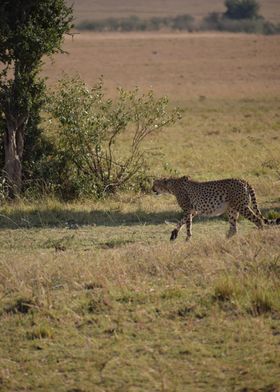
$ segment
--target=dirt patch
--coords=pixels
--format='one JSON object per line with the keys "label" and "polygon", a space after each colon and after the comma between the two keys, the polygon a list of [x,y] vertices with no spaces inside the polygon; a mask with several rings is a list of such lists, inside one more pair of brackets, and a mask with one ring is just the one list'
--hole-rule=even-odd
{"label": "dirt patch", "polygon": [[278,96],[280,85],[279,71],[280,65],[280,36],[262,36],[242,34],[207,33],[81,33],[72,39],[68,37],[65,42],[64,48],[70,55],[56,55],[53,65],[49,60],[44,69],[44,74],[50,77],[50,84],[58,79],[64,71],[68,73],[79,73],[86,82],[93,85],[102,74],[109,94],[113,94],[117,86],[128,88],[138,86],[143,90],[153,89],[158,94],[169,95],[172,99],[181,100],[204,97],[209,98],[243,98],[261,96]]}

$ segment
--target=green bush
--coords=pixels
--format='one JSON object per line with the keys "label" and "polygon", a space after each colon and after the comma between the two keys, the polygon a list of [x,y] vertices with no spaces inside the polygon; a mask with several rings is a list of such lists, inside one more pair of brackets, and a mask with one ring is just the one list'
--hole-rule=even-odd
{"label": "green bush", "polygon": [[102,197],[107,194],[123,189],[144,189],[148,181],[147,176],[145,156],[142,146],[145,139],[151,135],[174,123],[181,116],[178,109],[168,110],[168,101],[165,97],[157,99],[152,92],[140,95],[137,89],[130,91],[119,89],[117,98],[113,100],[105,98],[102,80],[89,90],[81,79],[65,77],[60,83],[56,91],[51,94],[49,110],[52,116],[52,127],[56,134],[56,145],[57,153],[53,161],[52,172],[47,177],[52,179],[53,183],[57,185],[63,198],[86,196]]}

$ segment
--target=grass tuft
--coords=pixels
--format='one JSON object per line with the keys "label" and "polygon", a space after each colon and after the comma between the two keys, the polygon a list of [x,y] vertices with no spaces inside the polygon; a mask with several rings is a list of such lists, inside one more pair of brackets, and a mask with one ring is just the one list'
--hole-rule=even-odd
{"label": "grass tuft", "polygon": [[113,307],[113,303],[108,293],[103,291],[99,291],[97,292],[95,291],[92,295],[87,304],[87,311],[90,313],[97,314],[110,313]]}
{"label": "grass tuft", "polygon": [[233,300],[235,294],[238,289],[237,284],[227,277],[226,277],[219,280],[216,283],[214,287],[214,291],[213,298],[215,301],[219,301],[224,302]]}
{"label": "grass tuft", "polygon": [[169,288],[165,290],[164,290],[160,297],[165,300],[175,299],[182,298],[184,295],[184,291],[182,289],[178,288]]}
{"label": "grass tuft", "polygon": [[248,312],[255,316],[258,316],[263,314],[272,313],[272,312],[277,310],[277,307],[274,306],[274,300],[273,295],[270,290],[266,290],[262,288],[259,288],[252,291],[250,297],[250,306],[248,310]]}
{"label": "grass tuft", "polygon": [[53,332],[49,327],[41,325],[42,326],[37,326],[33,327],[31,331],[27,331],[26,334],[27,339],[31,340],[40,339],[49,339],[53,338]]}
{"label": "grass tuft", "polygon": [[275,219],[280,218],[280,213],[274,210],[269,210],[267,215],[268,217],[268,219],[273,219],[271,220]]}
{"label": "grass tuft", "polygon": [[121,296],[117,297],[117,301],[120,303],[127,304],[144,304],[151,301],[151,296],[150,296],[145,293],[141,292],[137,292],[130,290],[126,290]]}
{"label": "grass tuft", "polygon": [[13,313],[13,314],[17,313],[26,314],[30,312],[34,309],[35,305],[34,301],[32,299],[24,297],[20,297],[18,298],[17,298],[11,303],[7,305],[4,309],[5,312],[8,313]]}
{"label": "grass tuft", "polygon": [[104,286],[100,283],[94,282],[87,282],[89,283],[85,283],[84,286],[85,289],[88,290],[102,289],[103,287]]}

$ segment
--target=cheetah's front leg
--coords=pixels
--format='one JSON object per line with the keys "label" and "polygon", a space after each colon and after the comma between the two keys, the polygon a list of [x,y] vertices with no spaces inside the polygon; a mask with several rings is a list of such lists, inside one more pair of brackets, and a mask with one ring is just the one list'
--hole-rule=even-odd
{"label": "cheetah's front leg", "polygon": [[186,216],[186,226],[187,234],[186,241],[189,241],[191,239],[192,235],[192,214],[190,214]]}
{"label": "cheetah's front leg", "polygon": [[192,230],[191,232],[192,226],[192,215],[189,213],[187,213],[178,223],[176,226],[176,227],[171,233],[170,241],[174,241],[177,237],[181,228],[185,223],[186,225],[187,232],[187,236],[186,240],[188,241],[191,238],[192,234]]}

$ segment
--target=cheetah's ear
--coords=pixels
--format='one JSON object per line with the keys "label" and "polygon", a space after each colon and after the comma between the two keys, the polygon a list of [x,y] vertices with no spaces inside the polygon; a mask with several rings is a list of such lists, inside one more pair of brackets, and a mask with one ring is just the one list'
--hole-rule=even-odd
{"label": "cheetah's ear", "polygon": [[186,180],[190,180],[192,179],[188,176],[183,176],[182,179]]}

